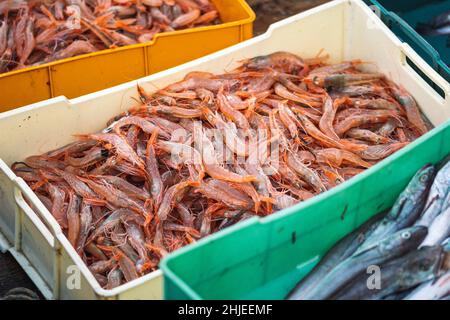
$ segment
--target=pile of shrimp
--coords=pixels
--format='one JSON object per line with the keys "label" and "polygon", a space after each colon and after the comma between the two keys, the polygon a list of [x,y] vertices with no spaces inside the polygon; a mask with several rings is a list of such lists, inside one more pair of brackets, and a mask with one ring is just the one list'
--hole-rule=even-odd
{"label": "pile of shrimp", "polygon": [[305,60],[291,53],[277,52],[246,60],[236,70],[220,75],[203,72],[191,72],[183,79],[151,94],[137,86],[140,99],[136,106],[110,120],[102,132],[79,135],[76,141],[59,149],[14,163],[12,167],[15,173],[25,180],[61,226],[71,243],[103,287],[112,288],[157,269],[160,259],[170,252],[229,226],[254,216],[265,216],[308,199],[349,179],[397,151],[429,130],[412,96],[380,73],[362,73],[360,60],[328,65],[324,56]]}
{"label": "pile of shrimp", "polygon": [[220,23],[219,14],[210,0],[46,0],[0,0],[0,73],[11,71],[27,67],[114,47],[149,42],[157,33],[216,24]]}

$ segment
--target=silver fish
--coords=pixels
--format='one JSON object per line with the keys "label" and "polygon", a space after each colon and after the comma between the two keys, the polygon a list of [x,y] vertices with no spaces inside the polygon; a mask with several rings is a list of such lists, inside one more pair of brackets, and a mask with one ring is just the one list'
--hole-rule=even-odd
{"label": "silver fish", "polygon": [[446,252],[450,252],[450,237],[446,239],[441,243],[441,244]]}
{"label": "silver fish", "polygon": [[437,215],[441,212],[444,204],[445,199],[450,190],[450,160],[437,172],[436,176],[432,185],[431,185],[427,200],[425,206],[425,208],[416,224],[417,225],[429,226]]}
{"label": "silver fish", "polygon": [[422,212],[429,189],[434,177],[435,169],[432,165],[426,165],[417,172],[404,190],[399,196],[391,209],[385,218],[380,223],[376,229],[369,235],[366,240],[357,251],[358,252],[362,251],[386,236],[404,228],[409,227],[414,224],[418,216]]}
{"label": "silver fish", "polygon": [[427,246],[431,246],[441,244],[446,238],[450,236],[450,207],[436,217],[433,221],[429,227],[429,231],[427,236],[422,243],[420,247]]}
{"label": "silver fish", "polygon": [[309,300],[319,300],[328,299],[332,297],[341,289],[348,285],[356,276],[365,271],[368,266],[373,265],[380,265],[392,259],[403,255],[415,249],[423,240],[427,233],[427,228],[416,226],[399,231],[384,238],[361,252],[355,254],[340,263],[323,277],[321,281],[304,295],[302,299]]}
{"label": "silver fish", "polygon": [[340,240],[331,250],[329,250],[326,254],[309,274],[303,278],[301,282],[291,291],[287,297],[290,300],[301,300],[303,295],[307,293],[312,288],[328,273],[338,264],[352,255],[364,240],[368,231],[369,230],[375,227],[380,220],[383,214],[381,214],[373,217],[363,224],[359,228]]}
{"label": "silver fish", "polygon": [[369,299],[371,300],[378,299],[413,288],[425,281],[431,280],[438,276],[443,252],[442,247],[437,246],[426,247],[419,250],[415,250],[401,257],[395,259],[380,266],[381,286],[379,289],[369,289],[367,284],[368,274],[364,272],[354,281],[348,286],[336,295],[334,299],[345,300],[365,300]]}
{"label": "silver fish", "polygon": [[435,300],[440,299],[444,297],[450,293],[450,271],[448,271],[443,275],[438,278],[439,279],[429,281],[421,285],[417,288],[409,295],[404,300]]}

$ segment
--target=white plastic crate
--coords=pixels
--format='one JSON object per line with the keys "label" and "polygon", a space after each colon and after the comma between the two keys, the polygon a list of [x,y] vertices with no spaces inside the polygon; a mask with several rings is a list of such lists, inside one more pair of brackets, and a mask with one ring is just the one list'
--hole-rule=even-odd
{"label": "white plastic crate", "polygon": [[[434,125],[438,125],[450,118],[450,85],[429,66],[406,44],[400,42],[397,38],[361,0],[342,0],[331,2],[272,25],[266,33],[256,38],[175,68],[112,88],[71,100],[61,97],[56,98],[0,114],[0,247],[10,251],[47,298],[62,299],[162,299],[162,278],[159,270],[112,290],[103,290],[62,233],[59,225],[22,179],[17,177],[9,167],[13,162],[60,147],[74,140],[74,134],[94,132],[103,129],[109,119],[135,105],[138,94],[136,88],[137,83],[150,92],[179,80],[188,72],[198,70],[220,73],[231,70],[243,59],[283,50],[298,54],[303,57],[313,57],[322,49],[329,54],[333,63],[356,58],[374,62],[374,66],[411,92],[424,113]],[[407,57],[426,75],[445,92],[445,99],[436,93],[412,68],[407,62]],[[78,270],[81,276],[81,289],[71,288],[73,276]],[[69,266],[77,266],[76,271]]]}

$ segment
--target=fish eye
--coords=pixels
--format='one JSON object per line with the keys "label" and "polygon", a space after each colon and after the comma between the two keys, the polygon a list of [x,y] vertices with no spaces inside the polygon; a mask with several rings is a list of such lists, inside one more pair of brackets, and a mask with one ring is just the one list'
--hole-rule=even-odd
{"label": "fish eye", "polygon": [[401,235],[402,238],[405,239],[409,239],[411,237],[411,233],[409,232],[403,232]]}
{"label": "fish eye", "polygon": [[422,182],[425,182],[427,179],[427,175],[423,175],[418,179]]}

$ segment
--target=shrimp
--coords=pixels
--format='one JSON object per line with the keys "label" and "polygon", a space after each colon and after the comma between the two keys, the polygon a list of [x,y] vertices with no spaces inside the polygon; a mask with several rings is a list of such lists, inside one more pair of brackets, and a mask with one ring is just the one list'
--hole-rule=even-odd
{"label": "shrimp", "polygon": [[53,169],[55,173],[65,180],[69,185],[75,192],[78,195],[84,198],[94,199],[97,198],[97,194],[92,191],[80,178],[73,174],[63,170],[57,169]]}
{"label": "shrimp", "polygon": [[300,202],[300,201],[288,195],[281,195],[281,196],[276,198],[276,204],[277,209],[281,210],[295,205],[296,204]]}
{"label": "shrimp", "polygon": [[8,44],[8,27],[7,18],[8,20],[7,14],[4,21],[0,21],[0,57],[3,56],[4,52],[6,51]]}
{"label": "shrimp", "polygon": [[[159,136],[165,138],[166,138],[167,135],[171,136],[178,132],[183,133],[185,131],[183,127],[179,124],[171,121],[164,118],[158,117],[152,117],[148,119],[159,128],[158,135]],[[166,133],[161,133],[160,135],[160,132],[168,132]],[[171,137],[167,139],[170,141]]]}
{"label": "shrimp", "polygon": [[223,203],[229,207],[236,209],[248,209],[252,207],[252,203],[233,196],[228,193],[223,193],[222,189],[218,189],[217,187],[210,183],[210,180],[203,182],[200,186],[195,188],[195,192],[200,193],[207,197],[215,200],[221,203]]}
{"label": "shrimp", "polygon": [[152,7],[160,7],[163,3],[163,1],[161,0],[142,0],[142,3],[147,6]]}
{"label": "shrimp", "polygon": [[384,78],[384,74],[366,74],[361,73],[357,74],[337,74],[329,75],[322,79],[314,82],[315,84],[322,87],[338,89],[346,87],[352,85],[359,85],[364,84],[378,80]]}
{"label": "shrimp", "polygon": [[76,250],[79,254],[84,250],[89,233],[93,227],[92,223],[93,221],[92,210],[91,205],[90,205],[84,201],[83,201],[81,205],[80,214],[80,230],[78,239],[76,247],[75,246]]}
{"label": "shrimp", "polygon": [[408,121],[414,126],[414,129],[418,131],[421,136],[427,132],[428,132],[428,128],[423,120],[418,107],[413,97],[403,89],[401,89],[396,86],[392,86],[391,88],[398,102],[405,108]]}
{"label": "shrimp", "polygon": [[106,287],[109,291],[110,290],[121,285],[123,280],[123,274],[121,270],[117,268],[115,268],[110,271],[107,276],[107,283]]}
{"label": "shrimp", "polygon": [[218,95],[217,96],[219,108],[226,118],[235,123],[240,128],[244,130],[249,130],[250,126],[247,120],[243,114],[232,107],[223,92],[219,91]]}
{"label": "shrimp", "polygon": [[279,51],[268,55],[263,56],[259,56],[249,59],[243,61],[243,66],[250,69],[256,69],[256,70],[268,68],[277,69],[290,74],[298,74],[306,66],[302,58],[291,53]]}
{"label": "shrimp", "polygon": [[378,129],[376,133],[384,137],[388,137],[393,132],[394,132],[397,127],[402,125],[400,121],[396,119],[392,118],[386,122]]}
{"label": "shrimp", "polygon": [[28,156],[24,161],[24,162],[28,167],[38,169],[64,169],[64,165],[62,162],[43,156]]}
{"label": "shrimp", "polygon": [[134,264],[131,259],[127,257],[124,253],[124,252],[119,249],[113,247],[114,259],[117,260],[117,261],[121,271],[123,274],[126,281],[131,281],[138,278],[140,276],[139,275]]}
{"label": "shrimp", "polygon": [[201,110],[197,109],[191,109],[176,107],[161,105],[157,105],[159,106],[150,106],[148,107],[148,111],[152,114],[158,114],[171,116],[179,118],[185,118],[189,119],[194,118],[198,118],[202,116],[202,114]]}
{"label": "shrimp", "polygon": [[334,104],[333,101],[330,96],[327,95],[323,107],[323,113],[319,123],[319,127],[322,132],[329,137],[335,140],[339,140],[338,136],[334,130],[333,125],[334,120],[338,105],[339,105],[338,100],[336,100]]}
{"label": "shrimp", "polygon": [[55,150],[47,152],[45,155],[49,158],[58,158],[63,155],[70,155],[70,154],[83,152],[90,149],[95,146],[96,146],[98,142],[94,140],[87,140],[83,141],[76,141],[69,144],[65,146]]}
{"label": "shrimp", "polygon": [[67,213],[66,213],[68,224],[68,239],[72,246],[76,247],[78,239],[80,235],[80,217],[79,212],[80,202],[80,198],[72,192],[69,192],[69,203],[67,209]]}
{"label": "shrimp", "polygon": [[110,148],[114,148],[114,149],[118,156],[128,161],[133,164],[137,165],[139,169],[145,170],[145,165],[143,161],[135,152],[130,146],[124,138],[116,134],[104,133],[98,133],[95,134],[78,135],[78,137],[85,139],[91,139],[101,141],[108,144],[106,145]]}
{"label": "shrimp", "polygon": [[55,217],[56,221],[64,228],[67,228],[67,219],[66,212],[64,212],[65,193],[63,189],[56,186],[52,184],[48,183],[46,186],[48,192],[51,198],[52,202],[51,214]]}
{"label": "shrimp", "polygon": [[239,156],[244,157],[248,155],[248,149],[245,143],[237,134],[235,130],[227,123],[221,119],[218,115],[213,113],[209,108],[202,108],[206,120],[219,129],[223,131],[225,139],[225,143],[228,148],[234,153]]}
{"label": "shrimp", "polygon": [[217,10],[211,10],[198,17],[194,22],[194,24],[205,24],[209,23],[213,21],[219,17],[219,14]]}
{"label": "shrimp", "polygon": [[383,159],[402,148],[409,144],[409,142],[398,142],[394,143],[384,144],[379,145],[369,146],[366,147],[365,150],[358,152],[358,153],[361,157],[362,158],[366,160],[378,160]]}
{"label": "shrimp", "polygon": [[386,122],[390,118],[394,118],[398,115],[390,110],[375,110],[373,111],[367,111],[361,114],[351,116],[336,124],[334,128],[337,135],[341,137],[349,130],[352,128],[362,126],[360,125],[369,124],[382,123]]}
{"label": "shrimp", "polygon": [[307,117],[300,113],[297,113],[297,117],[299,118],[306,133],[318,141],[322,144],[329,147],[335,147],[340,149],[344,149],[345,147],[343,143],[339,140],[334,140],[336,139],[331,138],[320,131]]}
{"label": "shrimp", "polygon": [[150,195],[145,189],[139,188],[130,183],[124,179],[118,176],[104,175],[92,175],[93,178],[104,180],[114,186],[120,190],[121,190],[131,197],[145,201],[149,199]]}
{"label": "shrimp", "polygon": [[200,238],[201,236],[200,232],[199,232],[195,229],[194,228],[183,225],[180,225],[172,223],[168,223],[166,224],[165,225],[165,230],[167,230],[183,232],[190,234],[192,237],[196,238]]}
{"label": "shrimp", "polygon": [[377,98],[373,99],[350,99],[355,106],[359,108],[378,109],[392,110],[393,111],[400,112],[398,106],[394,103],[385,99],[381,98]]}
{"label": "shrimp", "polygon": [[98,184],[92,180],[84,178],[79,178],[83,181],[93,190],[102,197],[109,203],[115,207],[126,208],[130,208],[135,211],[145,216],[148,214],[143,205],[136,201],[131,199],[123,192],[115,188],[110,184],[105,181],[100,179]]}
{"label": "shrimp", "polygon": [[291,136],[294,140],[296,143],[300,143],[297,124],[295,123],[296,118],[291,116],[291,115],[288,110],[290,110],[286,107],[286,103],[287,102],[283,101],[278,103],[278,114],[281,121],[288,130]]}
{"label": "shrimp", "polygon": [[371,131],[366,129],[352,128],[346,132],[346,135],[352,138],[363,140],[377,144],[385,144],[390,142],[392,141],[388,138],[384,136],[375,133]]}
{"label": "shrimp", "polygon": [[108,260],[103,260],[97,261],[90,265],[89,268],[91,272],[101,274],[111,270],[114,267],[115,263],[114,259],[110,259]]}
{"label": "shrimp", "polygon": [[290,152],[287,157],[287,163],[290,168],[295,172],[312,187],[313,187],[316,192],[323,192],[327,190],[325,186],[324,186],[316,172],[311,169],[307,167],[297,159],[295,155]]}
{"label": "shrimp", "polygon": [[144,234],[140,226],[134,222],[131,221],[125,224],[125,228],[128,236],[128,240],[133,248],[135,249],[139,256],[140,260],[137,262],[138,270],[142,270],[143,266],[147,262],[148,258],[147,250],[144,244],[145,244]]}
{"label": "shrimp", "polygon": [[170,152],[172,157],[176,156],[180,159],[182,163],[187,164],[193,164],[198,172],[198,179],[200,182],[203,178],[205,173],[205,169],[202,162],[202,157],[196,149],[185,144],[162,141],[159,141],[157,144],[158,147],[168,152]]}
{"label": "shrimp", "polygon": [[325,163],[330,163],[337,167],[340,167],[344,161],[345,161],[353,165],[360,166],[366,168],[371,167],[371,164],[363,160],[355,154],[348,151],[334,148],[324,149],[315,151],[316,156],[318,162]]}
{"label": "shrimp", "polygon": [[167,218],[170,212],[175,205],[178,200],[178,196],[184,192],[186,188],[190,187],[196,184],[191,181],[187,180],[179,183],[171,187],[166,191],[159,208],[157,212],[157,216],[160,221],[165,221]]}
{"label": "shrimp", "polygon": [[155,142],[158,136],[159,130],[155,130],[152,135],[148,141],[146,149],[146,162],[147,176],[151,177],[150,182],[150,192],[152,196],[155,201],[155,206],[158,207],[162,200],[163,191],[164,189],[164,185],[158,168],[158,164],[156,158],[156,153],[154,147]]}
{"label": "shrimp", "polygon": [[96,227],[94,232],[90,235],[86,241],[87,245],[100,235],[105,233],[109,230],[111,230],[115,227],[120,224],[122,216],[128,214],[129,210],[125,209],[117,209],[110,213],[109,216],[98,225]]}
{"label": "shrimp", "polygon": [[193,227],[194,217],[191,213],[187,206],[181,203],[178,203],[174,206],[176,206],[178,213],[183,223],[183,225],[190,227]]}
{"label": "shrimp", "polygon": [[84,54],[91,53],[97,51],[97,50],[93,45],[86,41],[80,40],[79,40],[72,42],[70,45],[65,48],[60,50],[51,56],[47,57],[44,61],[44,62],[48,62],[56,60],[64,59]]}
{"label": "shrimp", "polygon": [[175,29],[186,26],[193,23],[200,17],[201,13],[202,12],[198,9],[194,9],[190,11],[177,17],[176,19],[171,22],[171,27]]}
{"label": "shrimp", "polygon": [[[113,124],[112,129],[116,134],[120,135],[121,133],[121,128],[128,125],[132,125],[136,126],[144,132],[148,134],[152,134],[157,128],[153,123],[141,117],[135,116],[126,116],[128,117],[124,117]],[[158,131],[160,132],[159,134],[166,139],[170,139],[170,135],[165,132]]]}
{"label": "shrimp", "polygon": [[227,88],[230,90],[234,88],[239,85],[239,81],[233,79],[227,80],[229,79],[213,79],[202,77],[194,76],[186,79],[180,82],[172,84],[166,87],[165,91],[179,92],[189,90],[195,90],[199,88],[203,88],[210,91],[214,92],[218,92],[222,88]]}
{"label": "shrimp", "polygon": [[285,99],[300,103],[301,104],[310,107],[318,107],[321,105],[317,103],[319,102],[308,100],[308,98],[302,97],[298,94],[293,93],[289,91],[282,85],[278,83],[274,86],[275,93],[281,97]]}
{"label": "shrimp", "polygon": [[254,203],[254,209],[255,213],[258,213],[260,206],[261,201],[264,200],[266,201],[270,198],[266,198],[260,197],[260,196],[254,187],[251,183],[232,183],[231,186],[238,190],[239,190],[251,198]]}
{"label": "shrimp", "polygon": [[68,156],[65,158],[65,162],[69,165],[73,167],[77,167],[84,168],[90,166],[107,158],[108,158],[109,154],[107,150],[100,148],[92,148],[82,157],[74,157]]}
{"label": "shrimp", "polygon": [[205,170],[209,175],[215,179],[241,183],[242,182],[251,182],[256,180],[256,177],[252,175],[248,175],[242,176],[236,173],[230,171],[220,166],[218,162],[215,154],[213,145],[209,139],[203,134],[202,141],[202,157]]}

